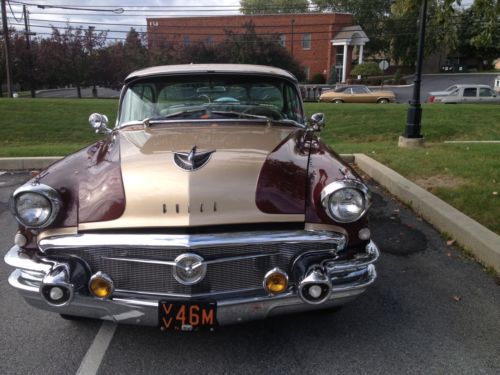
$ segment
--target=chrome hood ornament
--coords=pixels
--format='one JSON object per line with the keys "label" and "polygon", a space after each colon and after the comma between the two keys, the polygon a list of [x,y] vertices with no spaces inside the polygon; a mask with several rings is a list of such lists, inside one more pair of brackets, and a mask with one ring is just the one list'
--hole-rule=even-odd
{"label": "chrome hood ornament", "polygon": [[195,144],[189,152],[174,152],[174,161],[176,165],[185,170],[192,171],[196,170],[204,166],[210,159],[212,154],[215,150],[201,152],[197,152],[197,147]]}

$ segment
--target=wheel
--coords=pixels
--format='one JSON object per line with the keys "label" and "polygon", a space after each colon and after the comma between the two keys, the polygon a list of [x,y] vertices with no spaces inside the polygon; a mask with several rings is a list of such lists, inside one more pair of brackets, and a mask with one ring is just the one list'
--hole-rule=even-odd
{"label": "wheel", "polygon": [[340,104],[345,103],[343,101],[339,99],[337,99],[333,100],[333,103],[336,104]]}
{"label": "wheel", "polygon": [[382,98],[378,100],[378,103],[381,104],[385,104],[389,103],[389,100],[385,98]]}

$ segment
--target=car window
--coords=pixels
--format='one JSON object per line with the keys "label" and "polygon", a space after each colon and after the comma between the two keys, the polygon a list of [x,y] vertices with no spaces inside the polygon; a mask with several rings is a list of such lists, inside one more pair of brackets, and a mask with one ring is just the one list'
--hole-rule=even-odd
{"label": "car window", "polygon": [[480,88],[479,96],[482,97],[490,97],[494,95],[494,91],[489,88]]}
{"label": "car window", "polygon": [[477,95],[477,88],[464,88],[463,96],[466,97],[476,97]]}
{"label": "car window", "polygon": [[131,84],[125,92],[121,104],[119,124],[134,121],[142,121],[147,118],[151,119],[168,118],[184,119],[201,118],[257,118],[267,117],[275,120],[290,119],[300,123],[304,122],[302,103],[295,86],[286,80],[275,77],[222,74],[214,75],[198,74],[194,75],[148,78]]}
{"label": "car window", "polygon": [[365,87],[352,87],[351,89],[354,94],[363,94],[368,92],[369,90]]}
{"label": "car window", "polygon": [[448,95],[451,96],[457,96],[459,92],[459,89],[455,89],[455,90],[450,92]]}
{"label": "car window", "polygon": [[453,86],[448,87],[445,91],[451,92],[452,91],[456,90],[457,88],[457,86],[455,85],[451,85]]}

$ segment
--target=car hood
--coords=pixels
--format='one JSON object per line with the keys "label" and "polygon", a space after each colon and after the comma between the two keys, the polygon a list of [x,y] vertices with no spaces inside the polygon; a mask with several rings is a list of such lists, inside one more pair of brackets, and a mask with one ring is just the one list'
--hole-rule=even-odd
{"label": "car hood", "polygon": [[[172,227],[274,222],[304,222],[304,207],[296,208],[285,213],[273,214],[266,213],[259,208],[256,202],[256,193],[259,189],[259,180],[270,155],[280,149],[280,159],[284,163],[293,158],[296,133],[304,130],[285,126],[223,124],[198,125],[187,124],[157,125],[149,128],[131,127],[118,131],[116,136],[120,146],[121,172],[126,204],[123,214],[116,220],[100,222],[79,223],[80,230],[92,229],[146,227]],[[175,162],[175,154],[187,154],[196,146],[195,154],[213,151],[205,165],[195,170],[185,170]],[[293,183],[305,188],[307,172],[296,174]],[[307,157],[301,157],[296,162],[300,170],[307,171]]]}

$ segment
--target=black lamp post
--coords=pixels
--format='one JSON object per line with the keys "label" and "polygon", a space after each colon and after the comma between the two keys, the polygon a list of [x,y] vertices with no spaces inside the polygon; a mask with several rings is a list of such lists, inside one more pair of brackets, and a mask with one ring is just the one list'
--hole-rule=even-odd
{"label": "black lamp post", "polygon": [[421,133],[421,122],[422,110],[420,102],[420,95],[421,79],[422,65],[424,53],[426,17],[427,11],[427,0],[422,0],[420,19],[419,41],[418,48],[416,71],[414,82],[413,95],[412,99],[409,104],[407,115],[407,123],[402,137],[400,137],[400,146],[418,146],[423,144],[423,137]]}

